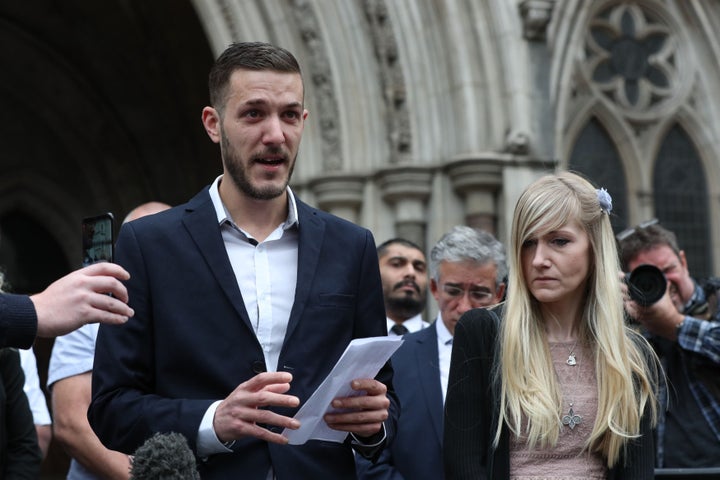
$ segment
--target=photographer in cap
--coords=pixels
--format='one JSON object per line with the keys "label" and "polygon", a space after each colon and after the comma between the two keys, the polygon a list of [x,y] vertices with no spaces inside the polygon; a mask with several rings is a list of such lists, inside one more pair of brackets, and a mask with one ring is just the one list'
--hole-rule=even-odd
{"label": "photographer in cap", "polygon": [[664,228],[655,219],[617,234],[622,267],[627,272],[632,272],[641,265],[654,265],[664,274],[668,286],[663,296],[651,304],[628,296],[625,305],[628,315],[642,326],[661,360],[668,381],[658,385],[660,405],[656,444],[656,468],[695,468],[720,466],[720,313],[718,306],[719,279],[711,279],[706,282],[698,282],[691,277],[684,251],[680,250],[674,233]]}

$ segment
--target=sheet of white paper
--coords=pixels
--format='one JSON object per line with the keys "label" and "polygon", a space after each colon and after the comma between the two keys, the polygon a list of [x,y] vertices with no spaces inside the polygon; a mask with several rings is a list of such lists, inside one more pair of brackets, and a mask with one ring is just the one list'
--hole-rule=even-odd
{"label": "sheet of white paper", "polygon": [[290,444],[300,445],[311,439],[339,442],[343,442],[348,433],[330,429],[323,419],[324,414],[339,411],[330,405],[332,400],[339,397],[347,397],[362,394],[353,390],[349,385],[353,379],[374,378],[382,367],[402,343],[401,336],[381,336],[356,339],[352,340],[330,373],[317,389],[299,410],[294,418],[300,421],[301,426],[298,430],[285,429],[282,434],[288,438]]}

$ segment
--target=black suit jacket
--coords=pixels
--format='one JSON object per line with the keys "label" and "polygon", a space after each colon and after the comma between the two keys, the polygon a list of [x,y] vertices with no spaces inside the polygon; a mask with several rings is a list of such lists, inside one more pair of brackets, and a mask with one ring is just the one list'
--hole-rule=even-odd
{"label": "black suit jacket", "polygon": [[10,347],[27,349],[33,344],[37,331],[37,317],[34,305],[28,296],[0,293],[0,348],[5,347]]}
{"label": "black suit jacket", "polygon": [[[135,316],[122,326],[100,326],[93,375],[93,398],[88,418],[103,443],[109,448],[131,453],[155,432],[176,431],[186,436],[192,449],[196,450],[197,433],[203,415],[213,401],[222,399],[264,366],[263,352],[253,330],[221,236],[216,214],[206,188],[187,204],[122,226],[117,243],[117,261],[132,274],[127,287]],[[296,292],[277,369],[294,374],[289,394],[298,396],[302,405],[316,389],[353,338],[386,335],[386,324],[375,244],[370,231],[308,206],[298,200],[299,236],[298,269]],[[246,438],[233,445],[234,454],[218,454],[202,460],[199,468],[203,479],[222,478],[264,479],[271,465],[278,479],[355,478],[354,461],[350,445],[312,440],[301,446],[282,446]],[[385,428],[390,439],[394,433],[397,406],[391,394],[391,412]],[[392,371],[388,364],[377,377],[391,387]],[[293,417],[297,409],[277,409],[279,413]]]}
{"label": "black suit jacket", "polygon": [[401,406],[401,415],[398,422],[396,437],[391,446],[384,450],[376,464],[361,458],[357,459],[358,477],[362,480],[441,480],[443,476],[442,442],[443,432],[443,404],[439,365],[437,326],[433,324],[426,328],[403,337],[404,342],[392,358],[394,375],[393,384]]}
{"label": "black suit jacket", "polygon": [[42,459],[32,415],[24,389],[24,376],[17,350],[3,347],[0,351],[0,479],[23,479],[34,480],[39,478]]}
{"label": "black suit jacket", "polygon": [[[495,312],[479,308],[470,310],[461,317],[455,328],[451,363],[445,407],[444,442],[444,461],[445,475],[448,480],[465,479],[507,479],[510,473],[509,428],[504,424],[497,449],[492,446],[498,422],[500,403],[500,386],[493,374],[497,364],[499,319]],[[645,414],[641,421],[641,438],[629,441],[626,449],[615,467],[608,472],[608,480],[649,480],[653,478],[654,444],[650,415]]]}

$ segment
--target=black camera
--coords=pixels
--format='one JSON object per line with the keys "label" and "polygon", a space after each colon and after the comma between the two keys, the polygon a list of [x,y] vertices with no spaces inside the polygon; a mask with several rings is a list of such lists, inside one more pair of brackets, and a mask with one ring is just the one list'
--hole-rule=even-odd
{"label": "black camera", "polygon": [[667,281],[665,276],[662,271],[653,265],[647,264],[641,264],[625,276],[629,294],[632,300],[642,306],[650,306],[662,298],[666,291],[667,287]]}

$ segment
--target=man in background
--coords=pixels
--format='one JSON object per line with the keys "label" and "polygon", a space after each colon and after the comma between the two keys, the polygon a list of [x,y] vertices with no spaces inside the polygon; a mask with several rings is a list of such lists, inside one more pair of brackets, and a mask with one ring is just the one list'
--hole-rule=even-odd
{"label": "man in background", "polygon": [[393,238],[382,243],[377,248],[387,322],[389,335],[403,335],[409,332],[415,332],[426,327],[430,324],[424,321],[421,315],[426,303],[428,279],[427,266],[425,255],[419,246],[408,240],[400,238]]}
{"label": "man in background", "polygon": [[[50,359],[47,383],[52,395],[52,404],[55,421],[55,438],[72,458],[66,480],[113,479],[129,479],[131,462],[128,455],[107,449],[100,441],[90,426],[86,413],[91,401],[92,372],[99,324],[89,324],[55,340]],[[168,209],[169,205],[158,202],[148,202],[133,209],[126,217],[124,223]]]}
{"label": "man in background", "polygon": [[642,264],[653,265],[663,272],[667,281],[667,289],[663,297],[652,305],[643,306],[628,298],[625,303],[626,312],[641,325],[659,357],[667,380],[659,385],[659,417],[656,432],[656,468],[681,468],[720,467],[720,311],[718,304],[719,278],[701,282],[692,278],[684,251],[680,249],[675,234],[660,225],[655,219],[618,234],[622,268],[629,273]]}
{"label": "man in background", "polygon": [[460,317],[470,309],[495,305],[503,299],[507,272],[505,247],[489,233],[466,226],[456,226],[442,237],[430,252],[430,289],[437,303],[439,312],[435,322],[425,329],[405,336],[403,344],[391,358],[394,371],[393,384],[402,408],[396,438],[391,447],[383,452],[376,464],[361,458],[356,459],[359,480],[399,479],[412,480],[440,480],[444,476],[442,459],[443,415],[454,329]]}
{"label": "man in background", "polygon": [[24,391],[27,397],[32,414],[38,439],[38,444],[42,454],[43,460],[47,455],[49,446],[52,439],[52,422],[45,395],[40,386],[40,382],[37,367],[37,361],[33,347],[26,350],[23,349],[19,350],[21,364],[25,377]]}

